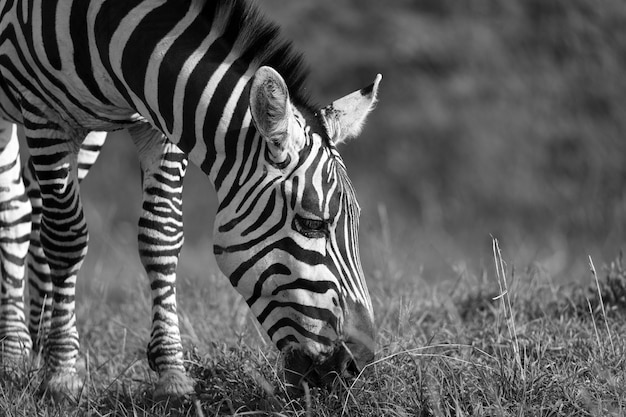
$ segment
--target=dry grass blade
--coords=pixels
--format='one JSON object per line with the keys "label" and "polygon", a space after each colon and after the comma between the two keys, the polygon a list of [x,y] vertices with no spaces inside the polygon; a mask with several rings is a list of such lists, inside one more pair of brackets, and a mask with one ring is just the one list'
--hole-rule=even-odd
{"label": "dry grass blade", "polygon": [[[591,303],[588,298],[586,299],[588,306],[588,307],[591,317],[594,330],[598,346],[601,347],[601,342],[600,338],[592,308]],[[600,351],[602,355],[602,350],[600,350]]]}
{"label": "dry grass blade", "polygon": [[[612,352],[615,353],[615,349],[612,336],[610,330],[608,323],[608,319],[606,313],[600,286],[597,275],[595,267],[592,259],[589,255],[589,265],[590,269],[595,281],[598,294],[599,301],[606,328],[607,333],[611,346]],[[595,320],[594,325],[595,327]],[[593,312],[592,315],[593,318]]]}
{"label": "dry grass blade", "polygon": [[307,382],[303,380],[302,385],[304,390],[305,408],[305,415],[306,417],[310,417],[312,416],[311,411],[311,397],[310,388]]}
{"label": "dry grass blade", "polygon": [[513,349],[516,363],[518,365],[520,377],[524,380],[525,376],[521,358],[514,317],[506,276],[506,268],[498,241],[496,238],[492,237],[492,246],[499,288],[500,290],[499,295],[493,299],[495,300],[500,299],[505,315],[506,323]]}
{"label": "dry grass blade", "polygon": [[193,402],[196,414],[197,417],[203,417],[205,416],[202,410],[201,404],[199,400],[195,398]]}
{"label": "dry grass blade", "polygon": [[458,344],[435,344],[437,345],[422,346],[393,353],[378,359],[364,366],[348,388],[346,397],[343,402],[341,417],[346,415],[349,400],[351,398],[355,401],[352,395],[353,389],[366,370],[388,361],[399,356],[406,355],[420,357],[434,357],[466,364],[471,365],[477,368],[483,368],[492,371],[496,371],[488,365],[477,362],[470,362],[458,357],[448,356],[444,354],[428,353],[421,353],[420,351],[439,348],[454,349],[467,348],[477,352],[482,356],[483,355],[489,358],[493,359],[492,355],[480,349],[470,345]]}

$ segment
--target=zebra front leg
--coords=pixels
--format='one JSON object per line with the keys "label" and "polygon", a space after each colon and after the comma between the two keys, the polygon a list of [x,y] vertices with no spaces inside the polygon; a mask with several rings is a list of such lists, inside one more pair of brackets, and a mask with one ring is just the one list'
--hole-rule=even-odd
{"label": "zebra front leg", "polygon": [[75,366],[78,354],[79,344],[75,313],[75,286],[78,272],[87,253],[88,233],[78,189],[77,173],[77,156],[80,140],[63,139],[64,133],[59,126],[34,114],[24,113],[27,142],[32,156],[32,163],[42,197],[41,240],[43,251],[50,267],[50,275],[53,288],[51,321],[44,348],[47,388],[54,398],[68,394],[74,396],[78,394],[82,385]]}
{"label": "zebra front leg", "polygon": [[19,148],[15,127],[12,123],[0,120],[0,158],[0,262],[2,285],[0,295],[0,353],[2,361],[8,364],[14,364],[28,358],[31,347],[31,340],[25,323],[24,300],[24,289],[25,261],[28,248],[31,225],[31,206],[26,194],[21,175]]}
{"label": "zebra front leg", "polygon": [[147,352],[150,367],[160,375],[154,394],[155,399],[182,397],[194,393],[194,382],[187,376],[183,363],[183,351],[178,322],[176,299],[176,271],[179,254],[183,244],[183,229],[182,206],[183,179],[187,165],[187,158],[178,147],[172,144],[160,133],[146,125],[129,130],[138,148],[143,174],[143,210],[139,225],[138,241],[140,257],[150,280],[152,296],[152,320],[151,339],[148,345]]}
{"label": "zebra front leg", "polygon": [[[29,315],[29,330],[33,343],[33,351],[37,354],[41,353],[44,341],[50,325],[52,306],[52,282],[50,276],[50,269],[40,241],[41,207],[41,194],[34,173],[31,161],[23,172],[23,176],[28,196],[32,206],[32,229],[28,256],[30,308]],[[78,169],[77,175],[79,183],[86,177],[90,169],[94,165],[105,142],[107,132],[92,132],[87,135],[80,148],[77,159]]]}

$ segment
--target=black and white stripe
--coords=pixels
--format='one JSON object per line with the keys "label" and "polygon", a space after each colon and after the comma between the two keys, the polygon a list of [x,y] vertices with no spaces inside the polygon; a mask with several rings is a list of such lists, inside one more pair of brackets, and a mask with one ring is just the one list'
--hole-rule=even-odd
{"label": "black and white stripe", "polygon": [[[5,270],[22,272],[13,276],[3,272],[4,285],[15,289],[5,292],[12,299],[2,304],[9,313],[0,316],[0,329],[7,329],[3,334],[3,357],[18,360],[27,354],[32,342],[35,352],[40,352],[51,323],[53,288],[50,275],[50,268],[40,241],[42,201],[32,164],[30,160],[22,174],[26,192],[32,207],[32,214],[28,216],[30,207],[25,201],[19,221],[4,226],[1,238],[5,246],[4,263],[12,262]],[[182,183],[187,161],[183,153],[161,135],[155,138],[147,137],[138,129],[133,129],[131,133],[136,142],[143,172],[144,198],[142,215],[139,221],[139,237],[140,257],[153,283],[156,294],[168,284],[172,293],[179,252],[183,242],[182,203]],[[155,305],[152,344],[162,351],[166,348],[177,353],[173,356],[181,356],[182,350],[177,323],[167,326],[157,317],[164,317],[160,310],[173,311],[175,320],[175,296],[168,299],[158,294],[154,295],[161,298]],[[90,132],[82,143],[77,157],[78,181],[82,181],[96,161],[105,142],[106,134],[102,132]],[[0,171],[15,175],[20,170],[20,165],[15,125],[7,123],[7,130],[0,132],[0,145],[9,149],[2,153],[3,163]],[[28,248],[29,318],[28,327],[31,339],[24,335],[23,280],[24,244],[29,240],[23,236],[30,230],[30,244]],[[0,94],[0,116],[5,120],[21,124],[20,111],[3,90]],[[12,200],[24,200],[23,187],[6,188],[12,193]],[[17,204],[13,202],[0,211],[0,216],[16,216],[10,209]],[[160,359],[171,360],[172,355],[160,355]],[[155,131],[147,130],[147,135],[153,135]]]}
{"label": "black and white stripe", "polygon": [[21,166],[19,152],[19,144],[15,127],[12,123],[0,120],[0,274],[1,279],[0,304],[0,351],[4,362],[17,362],[23,358],[27,358],[32,344],[26,325],[24,305],[24,288],[25,262],[31,230],[31,206],[26,194],[21,175]]}
{"label": "black and white stripe", "polygon": [[[13,101],[18,102],[42,200],[41,242],[50,266],[53,286],[53,310],[46,345],[50,390],[75,392],[79,383],[74,373],[78,344],[74,313],[76,276],[87,250],[88,235],[78,191],[77,155],[86,133],[128,127],[141,153],[144,172],[155,173],[145,181],[144,195],[154,217],[140,224],[140,253],[150,276],[153,297],[153,329],[148,355],[160,377],[157,394],[186,395],[192,387],[183,370],[176,313],[174,265],[182,242],[179,195],[186,162],[181,152],[171,160],[163,157],[173,142],[209,177],[216,189],[219,201],[214,237],[218,264],[247,302],[274,343],[286,353],[286,367],[296,373],[342,372],[372,359],[374,347],[373,313],[357,253],[358,204],[335,144],[357,134],[375,100],[378,83],[347,96],[322,109],[311,104],[304,92],[301,60],[279,36],[277,28],[260,18],[257,11],[243,1],[169,0],[34,0],[3,3],[0,25],[0,71]],[[161,248],[145,247],[146,242]]]}
{"label": "black and white stripe", "polygon": [[[22,174],[27,194],[32,207],[30,243],[28,252],[29,317],[28,328],[32,339],[35,352],[40,352],[50,325],[52,310],[52,299],[53,289],[48,262],[44,253],[40,238],[42,210],[42,200],[38,184],[36,180],[33,166],[29,161]],[[87,175],[90,169],[94,165],[105,142],[106,136],[105,132],[91,132],[86,137],[80,148],[77,158],[78,164],[78,181],[81,182]]]}

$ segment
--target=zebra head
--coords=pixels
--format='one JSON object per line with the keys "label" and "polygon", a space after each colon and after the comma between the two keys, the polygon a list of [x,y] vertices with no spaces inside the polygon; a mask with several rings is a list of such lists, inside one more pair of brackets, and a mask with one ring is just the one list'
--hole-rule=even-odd
{"label": "zebra head", "polygon": [[372,305],[363,274],[358,247],[359,205],[341,157],[336,148],[337,144],[358,134],[367,115],[375,103],[380,74],[371,86],[348,95],[321,109],[312,109],[293,103],[283,78],[271,67],[260,67],[250,85],[250,113],[257,132],[254,146],[259,157],[243,164],[243,172],[250,171],[249,180],[237,186],[238,197],[218,211],[215,229],[215,253],[220,267],[243,297],[275,345],[284,353],[287,382],[297,387],[304,379],[316,385],[329,383],[336,375],[353,375],[374,358],[375,337]]}

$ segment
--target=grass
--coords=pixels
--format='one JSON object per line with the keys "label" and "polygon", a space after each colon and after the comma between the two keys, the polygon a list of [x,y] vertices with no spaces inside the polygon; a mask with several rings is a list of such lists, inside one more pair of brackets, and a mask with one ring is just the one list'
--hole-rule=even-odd
{"label": "grass", "polygon": [[[371,282],[379,332],[377,359],[353,381],[337,381],[332,390],[310,389],[303,398],[289,398],[283,386],[280,355],[269,345],[242,302],[216,270],[203,279],[181,276],[179,291],[181,323],[189,372],[197,381],[196,396],[183,404],[156,404],[150,398],[157,376],[148,369],[144,351],[148,338],[149,314],[149,292],[139,273],[134,275],[132,266],[123,275],[137,278],[122,280],[122,274],[102,280],[84,280],[79,287],[78,319],[81,336],[81,368],[86,381],[80,403],[53,403],[41,393],[41,372],[36,370],[6,371],[0,376],[0,414],[7,416],[169,416],[260,415],[293,416],[434,416],[624,415],[626,353],[623,342],[626,275],[620,258],[599,273],[589,274],[589,286],[558,287],[535,267],[521,273],[506,265],[506,251],[493,242],[501,289],[495,267],[476,275],[460,269],[458,277],[434,285],[406,276],[387,282]],[[104,271],[90,264],[91,272]]]}

